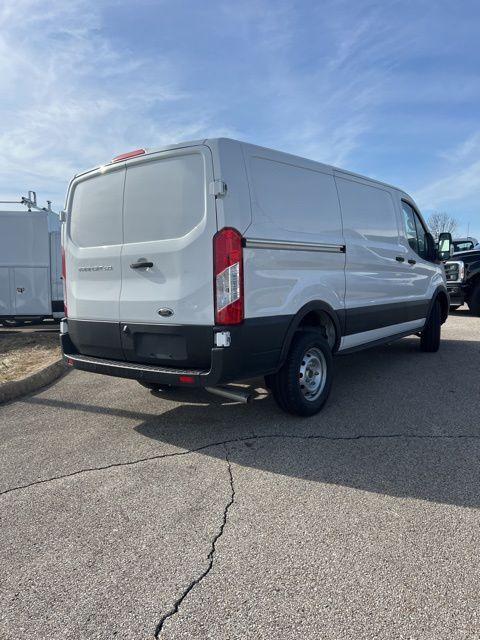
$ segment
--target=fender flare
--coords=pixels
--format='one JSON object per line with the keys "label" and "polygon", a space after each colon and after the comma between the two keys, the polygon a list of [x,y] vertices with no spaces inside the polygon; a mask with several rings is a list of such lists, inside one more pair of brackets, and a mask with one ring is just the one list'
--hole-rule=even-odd
{"label": "fender flare", "polygon": [[283,341],[279,362],[279,366],[282,366],[288,353],[293,337],[304,318],[312,311],[320,311],[328,315],[335,327],[336,339],[332,352],[334,353],[338,350],[343,333],[345,329],[345,310],[341,309],[337,311],[332,308],[328,303],[320,300],[314,300],[302,306],[292,319],[289,325]]}
{"label": "fender flare", "polygon": [[432,308],[435,303],[439,298],[443,298],[445,302],[441,302],[442,310],[442,325],[447,320],[449,312],[450,300],[447,288],[443,285],[438,285],[434,292],[429,304],[427,312],[427,321],[429,317],[432,309]]}

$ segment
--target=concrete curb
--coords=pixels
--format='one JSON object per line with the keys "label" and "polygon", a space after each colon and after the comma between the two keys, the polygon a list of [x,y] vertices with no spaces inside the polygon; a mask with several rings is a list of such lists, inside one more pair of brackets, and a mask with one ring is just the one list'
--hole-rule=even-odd
{"label": "concrete curb", "polygon": [[62,358],[58,360],[38,371],[18,380],[6,382],[0,385],[0,404],[7,402],[16,398],[35,391],[49,384],[66,372],[67,368]]}

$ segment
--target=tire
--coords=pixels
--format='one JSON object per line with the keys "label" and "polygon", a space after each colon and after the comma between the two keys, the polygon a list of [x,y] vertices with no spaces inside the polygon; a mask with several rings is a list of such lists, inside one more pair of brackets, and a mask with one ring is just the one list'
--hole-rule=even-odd
{"label": "tire", "polygon": [[3,320],[3,325],[7,327],[15,327],[22,326],[24,325],[24,321],[20,320],[12,319],[7,319]]}
{"label": "tire", "polygon": [[433,305],[425,326],[421,334],[421,340],[420,342],[421,350],[425,352],[437,352],[440,346],[441,330],[441,312],[440,301],[436,300]]}
{"label": "tire", "polygon": [[471,313],[477,316],[480,316],[480,282],[477,283],[469,297],[468,304]]}
{"label": "tire", "polygon": [[169,391],[175,388],[173,385],[165,385],[159,384],[140,381],[138,381],[140,385],[150,390],[155,391]]}
{"label": "tire", "polygon": [[[275,374],[268,376],[267,385],[271,388],[272,394],[279,407],[286,412],[300,416],[312,416],[319,412],[325,403],[329,395],[333,377],[333,356],[328,343],[318,331],[301,331],[294,336],[288,355],[281,369]],[[302,384],[302,380],[308,382],[308,384]]]}

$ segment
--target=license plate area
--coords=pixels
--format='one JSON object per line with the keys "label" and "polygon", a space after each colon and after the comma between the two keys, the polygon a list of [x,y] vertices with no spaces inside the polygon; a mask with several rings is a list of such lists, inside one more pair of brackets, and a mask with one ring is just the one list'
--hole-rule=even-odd
{"label": "license plate area", "polygon": [[209,326],[167,325],[152,325],[128,323],[121,323],[121,338],[125,359],[130,362],[144,363],[161,366],[174,366],[191,368],[208,369],[211,363],[211,350],[213,346],[213,328]]}

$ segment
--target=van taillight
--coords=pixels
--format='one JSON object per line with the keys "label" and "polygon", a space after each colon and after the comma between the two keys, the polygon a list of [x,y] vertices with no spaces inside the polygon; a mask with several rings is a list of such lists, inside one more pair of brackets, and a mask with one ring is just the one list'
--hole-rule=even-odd
{"label": "van taillight", "polygon": [[65,251],[62,245],[61,259],[62,257],[62,276],[63,284],[64,306],[64,314],[66,318],[68,316],[67,303],[66,277],[66,266]]}
{"label": "van taillight", "polygon": [[215,323],[223,325],[229,325],[241,323],[244,318],[243,258],[242,237],[238,231],[232,228],[224,228],[215,235],[213,241],[214,267]]}

